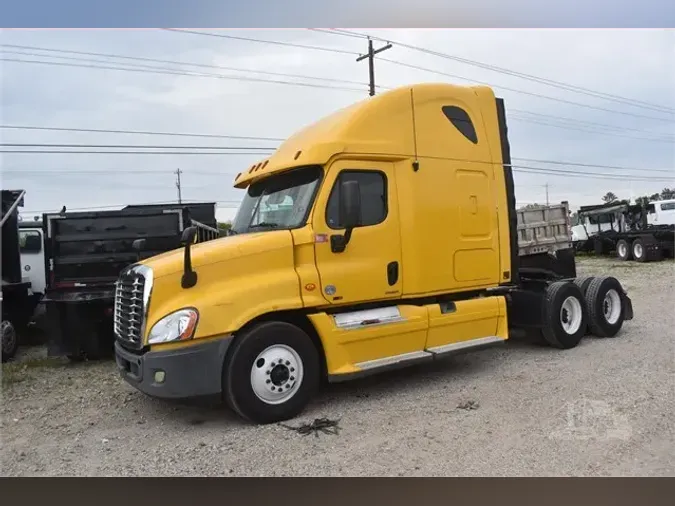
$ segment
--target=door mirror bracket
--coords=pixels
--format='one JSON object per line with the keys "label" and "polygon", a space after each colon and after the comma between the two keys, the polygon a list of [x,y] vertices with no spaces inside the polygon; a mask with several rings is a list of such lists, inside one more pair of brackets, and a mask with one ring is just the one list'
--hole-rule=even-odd
{"label": "door mirror bracket", "polygon": [[360,224],[361,212],[361,195],[359,183],[356,181],[345,181],[341,183],[340,192],[340,199],[339,203],[341,220],[345,230],[343,235],[336,234],[330,237],[331,249],[333,253],[340,253],[345,250],[351,239],[353,229]]}

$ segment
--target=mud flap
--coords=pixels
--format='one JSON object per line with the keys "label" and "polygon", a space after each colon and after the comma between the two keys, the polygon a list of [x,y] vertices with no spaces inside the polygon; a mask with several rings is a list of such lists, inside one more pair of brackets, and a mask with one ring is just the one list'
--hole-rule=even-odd
{"label": "mud flap", "polygon": [[624,309],[624,320],[632,320],[634,315],[633,311],[632,302],[628,296],[625,291],[621,294],[622,302]]}

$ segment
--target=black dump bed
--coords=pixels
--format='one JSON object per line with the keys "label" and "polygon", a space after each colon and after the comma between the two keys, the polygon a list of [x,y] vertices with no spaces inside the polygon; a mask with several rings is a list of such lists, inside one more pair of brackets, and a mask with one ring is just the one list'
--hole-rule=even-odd
{"label": "black dump bed", "polygon": [[102,285],[114,283],[123,269],[139,259],[139,253],[132,245],[136,239],[146,239],[140,256],[144,258],[180,247],[180,239],[183,228],[183,212],[179,209],[167,209],[157,208],[152,210],[142,209],[94,212],[74,212],[47,214],[43,215],[43,227],[45,238],[48,285],[50,289],[69,288],[79,286]]}
{"label": "black dump bed", "polygon": [[[156,204],[134,205],[128,205],[121,210],[130,213],[139,213],[152,214],[164,210],[180,210],[184,211],[186,208],[189,213],[189,218],[197,221],[209,227],[217,229],[218,227],[215,213],[216,209],[216,202],[203,202],[205,203],[175,204]],[[187,219],[184,214],[185,223],[187,223]]]}
{"label": "black dump bed", "polygon": [[23,199],[25,192],[22,190],[2,190],[2,213],[0,219],[2,223],[1,250],[2,266],[1,264],[2,281],[2,285],[21,284],[22,280],[22,275],[19,244],[18,222],[18,208],[23,206]]}

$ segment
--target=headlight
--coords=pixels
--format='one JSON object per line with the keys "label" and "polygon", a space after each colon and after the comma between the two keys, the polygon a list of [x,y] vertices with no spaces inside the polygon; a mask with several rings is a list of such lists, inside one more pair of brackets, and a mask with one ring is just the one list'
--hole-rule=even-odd
{"label": "headlight", "polygon": [[185,308],[177,311],[166,316],[157,322],[152,328],[148,336],[148,344],[154,344],[185,340],[192,339],[198,320],[198,312],[194,309]]}

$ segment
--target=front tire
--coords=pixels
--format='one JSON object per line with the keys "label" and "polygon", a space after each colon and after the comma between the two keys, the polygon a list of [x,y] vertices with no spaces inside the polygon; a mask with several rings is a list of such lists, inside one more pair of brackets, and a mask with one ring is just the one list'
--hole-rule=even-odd
{"label": "front tire", "polygon": [[3,320],[0,324],[1,346],[1,361],[4,363],[12,359],[16,355],[18,348],[18,338],[16,330],[13,325],[9,320]]}
{"label": "front tire", "polygon": [[312,340],[304,331],[293,325],[283,322],[267,322],[256,325],[236,338],[225,361],[223,372],[223,390],[226,403],[242,417],[256,423],[274,423],[295,417],[304,409],[318,389],[320,381],[320,361],[318,351]]}
{"label": "front tire", "polygon": [[587,313],[584,302],[584,296],[579,286],[571,282],[562,281],[553,283],[547,288],[545,303],[545,319],[542,333],[547,342],[552,346],[561,349],[569,349],[577,346],[587,331]]}
{"label": "front tire", "polygon": [[625,316],[625,308],[622,297],[623,289],[619,281],[613,277],[599,277],[590,284],[586,297],[586,304],[589,317],[589,325],[592,334],[598,337],[614,337],[619,331],[623,324]]}

